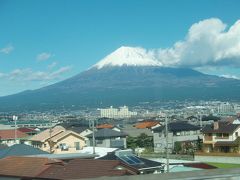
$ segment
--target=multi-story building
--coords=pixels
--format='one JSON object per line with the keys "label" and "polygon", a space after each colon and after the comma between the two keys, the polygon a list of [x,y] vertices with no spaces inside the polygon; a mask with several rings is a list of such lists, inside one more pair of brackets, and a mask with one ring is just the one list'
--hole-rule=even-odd
{"label": "multi-story building", "polygon": [[218,114],[221,115],[231,115],[235,114],[234,107],[233,105],[227,102],[225,103],[221,103],[218,107]]}
{"label": "multi-story building", "polygon": [[110,108],[103,109],[99,109],[100,111],[100,115],[101,117],[112,118],[129,118],[133,116],[137,115],[137,112],[133,112],[129,111],[127,106],[120,107],[119,109],[115,108],[114,109],[111,105]]}
{"label": "multi-story building", "polygon": [[240,152],[240,124],[235,124],[225,121],[217,121],[213,123],[213,124],[205,126],[202,131],[203,135],[203,151],[208,153],[213,152],[222,152],[226,153],[231,152]]}

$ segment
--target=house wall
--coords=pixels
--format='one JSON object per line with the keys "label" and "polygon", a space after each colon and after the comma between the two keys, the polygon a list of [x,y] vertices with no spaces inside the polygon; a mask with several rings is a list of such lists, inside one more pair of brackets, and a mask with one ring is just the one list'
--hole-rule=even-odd
{"label": "house wall", "polygon": [[[85,146],[86,146],[85,140],[83,140],[83,139],[76,136],[72,134],[69,134],[69,135],[60,140],[54,145],[54,149],[58,151],[55,152],[61,153],[59,152],[67,153],[69,151],[74,152],[76,151],[77,152],[75,144],[77,142],[79,142],[80,146],[80,150],[81,149]],[[62,144],[66,144],[68,148],[68,151],[65,151],[67,150],[62,151],[61,146]]]}
{"label": "house wall", "polygon": [[[127,147],[126,138],[122,138],[118,137],[120,138],[113,138],[109,139],[111,138],[105,139],[98,139],[94,140],[96,141],[96,146],[99,147],[115,148],[117,148],[112,146],[114,144],[123,144],[123,148],[126,148]],[[87,142],[87,146],[92,146],[92,139],[89,139]]]}
{"label": "house wall", "polygon": [[[221,138],[217,137],[217,133],[212,133],[212,140],[207,139],[208,134],[204,134],[203,139],[203,143],[215,143],[221,141],[235,141],[240,135],[240,128],[236,129],[232,134],[229,134],[229,138]],[[236,134],[234,133],[238,132],[238,136],[236,136]]]}
{"label": "house wall", "polygon": [[[78,152],[78,149],[77,151],[74,143],[77,142],[81,143],[80,144],[80,149],[81,149],[85,146],[86,146],[85,140],[76,136],[72,134],[69,134],[69,135],[59,140],[58,142],[54,143],[54,147],[53,145],[52,149],[54,152],[55,153],[59,153]],[[32,142],[32,145],[41,149],[44,151],[50,152],[50,146],[48,141],[44,141],[46,142]],[[67,151],[64,150],[63,152],[61,148],[60,149],[61,144],[66,144],[69,150]]]}
{"label": "house wall", "polygon": [[[202,138],[202,136],[199,130],[195,131],[182,131],[178,133],[175,133],[179,135],[175,135],[171,132],[168,133],[168,139],[169,143],[168,145],[169,149],[173,150],[175,142],[192,141],[198,140],[198,138]],[[161,133],[154,133],[153,139],[154,141],[154,152],[163,152],[165,151],[166,143],[166,138],[164,133],[163,132]]]}

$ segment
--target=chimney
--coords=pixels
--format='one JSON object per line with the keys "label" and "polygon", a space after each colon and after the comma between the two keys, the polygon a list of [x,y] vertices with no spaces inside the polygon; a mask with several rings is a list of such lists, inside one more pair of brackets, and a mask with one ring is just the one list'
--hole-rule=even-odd
{"label": "chimney", "polygon": [[213,128],[215,130],[219,129],[219,122],[217,120],[215,123],[214,121]]}

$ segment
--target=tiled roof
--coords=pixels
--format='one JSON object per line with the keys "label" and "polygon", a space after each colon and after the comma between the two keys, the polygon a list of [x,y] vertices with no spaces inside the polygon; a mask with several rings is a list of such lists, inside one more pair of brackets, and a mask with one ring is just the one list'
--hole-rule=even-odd
{"label": "tiled roof", "polygon": [[54,136],[50,139],[54,142],[57,142],[58,140],[63,138],[69,135],[70,134],[71,134],[80,138],[84,140],[84,138],[78,134],[72,131],[64,131],[60,133],[55,136]]}
{"label": "tiled roof", "polygon": [[[126,137],[127,135],[126,133],[117,131],[110,129],[101,129],[95,132],[95,138],[102,138],[117,137]],[[92,136],[92,134],[88,134],[90,135],[86,136],[91,138]]]}
{"label": "tiled roof", "polygon": [[[184,121],[178,121],[174,122],[170,122],[168,125],[168,131],[172,132],[187,131],[200,130],[200,127],[190,124]],[[158,127],[154,129],[154,132],[163,132],[161,131],[165,130],[165,125]]]}
{"label": "tiled roof", "polygon": [[[50,129],[47,129],[43,131],[38,134],[35,135],[31,138],[29,139],[32,141],[38,141],[43,142],[48,139],[50,138]],[[52,128],[51,136],[53,137],[62,132],[65,131],[65,130],[66,129],[61,126],[54,126],[56,127]]]}
{"label": "tiled roof", "polygon": [[27,177],[35,177],[42,172],[51,166],[51,164],[62,162],[58,160],[53,160],[45,158],[41,158],[25,157],[19,157],[11,156],[13,157],[8,157],[0,160],[0,176],[8,176]]}
{"label": "tiled roof", "polygon": [[129,136],[133,137],[137,137],[141,135],[143,133],[147,135],[148,136],[153,136],[153,134],[151,130],[152,129],[143,128],[145,129],[138,129],[134,127],[131,125],[126,125],[123,129],[122,131],[129,135]]}
{"label": "tiled roof", "polygon": [[150,128],[155,126],[160,123],[156,121],[145,121],[143,122],[138,123],[134,126],[139,129]]}
{"label": "tiled roof", "polygon": [[216,169],[217,167],[204,163],[184,163],[183,165],[187,167],[197,168],[206,169]]}
{"label": "tiled roof", "polygon": [[106,128],[110,129],[114,127],[113,125],[109,124],[102,124],[95,127],[98,129],[102,129]]}
{"label": "tiled roof", "polygon": [[[7,130],[0,130],[0,139],[4,140],[11,139],[15,139],[15,129],[9,129]],[[23,138],[28,136],[27,134],[22,132],[18,130],[16,130],[17,139],[18,138]]]}
{"label": "tiled roof", "polygon": [[[89,178],[93,178],[105,176],[115,176],[130,175],[135,175],[139,173],[137,169],[131,167],[119,161],[100,160],[84,159],[74,159],[67,164],[63,166],[53,166],[48,169],[39,175],[38,177],[45,178],[66,179],[74,179]],[[123,167],[123,169],[118,169],[118,167]]]}
{"label": "tiled roof", "polygon": [[[138,157],[143,163],[142,164],[130,165],[132,166],[140,170],[140,169],[145,168],[152,168],[159,167],[163,165],[163,163],[158,162],[150,160],[144,158]],[[120,158],[115,155],[115,152],[112,152],[108,153],[108,154],[104,156],[99,158],[99,159],[106,160],[118,160],[123,161]]]}
{"label": "tiled roof", "polygon": [[41,150],[37,148],[35,148],[31,146],[23,144],[17,144],[13,145],[5,149],[1,150],[0,151],[0,159],[3,158],[10,156],[16,156],[33,155],[44,154],[48,154],[50,153]]}
{"label": "tiled roof", "polygon": [[213,125],[206,125],[202,130],[203,133],[233,133],[239,126],[240,128],[240,125],[238,124],[233,124],[226,122],[220,122],[219,120],[218,124],[218,128],[216,129],[215,130]]}
{"label": "tiled roof", "polygon": [[28,128],[24,127],[22,128],[18,128],[18,130],[25,133],[33,132],[37,131],[36,130],[32,128]]}
{"label": "tiled roof", "polygon": [[80,134],[81,133],[86,130],[91,128],[88,127],[90,126],[70,126],[72,127],[68,127],[65,129],[73,131]]}

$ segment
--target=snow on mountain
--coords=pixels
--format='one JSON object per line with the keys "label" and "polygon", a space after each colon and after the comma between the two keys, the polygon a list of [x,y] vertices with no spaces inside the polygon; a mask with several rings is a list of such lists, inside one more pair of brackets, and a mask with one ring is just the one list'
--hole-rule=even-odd
{"label": "snow on mountain", "polygon": [[149,52],[142,48],[138,47],[128,47],[122,46],[115,51],[109,55],[107,56],[92,67],[94,67],[100,69],[104,67],[113,66],[162,66],[162,63],[158,61],[155,57],[153,52]]}

